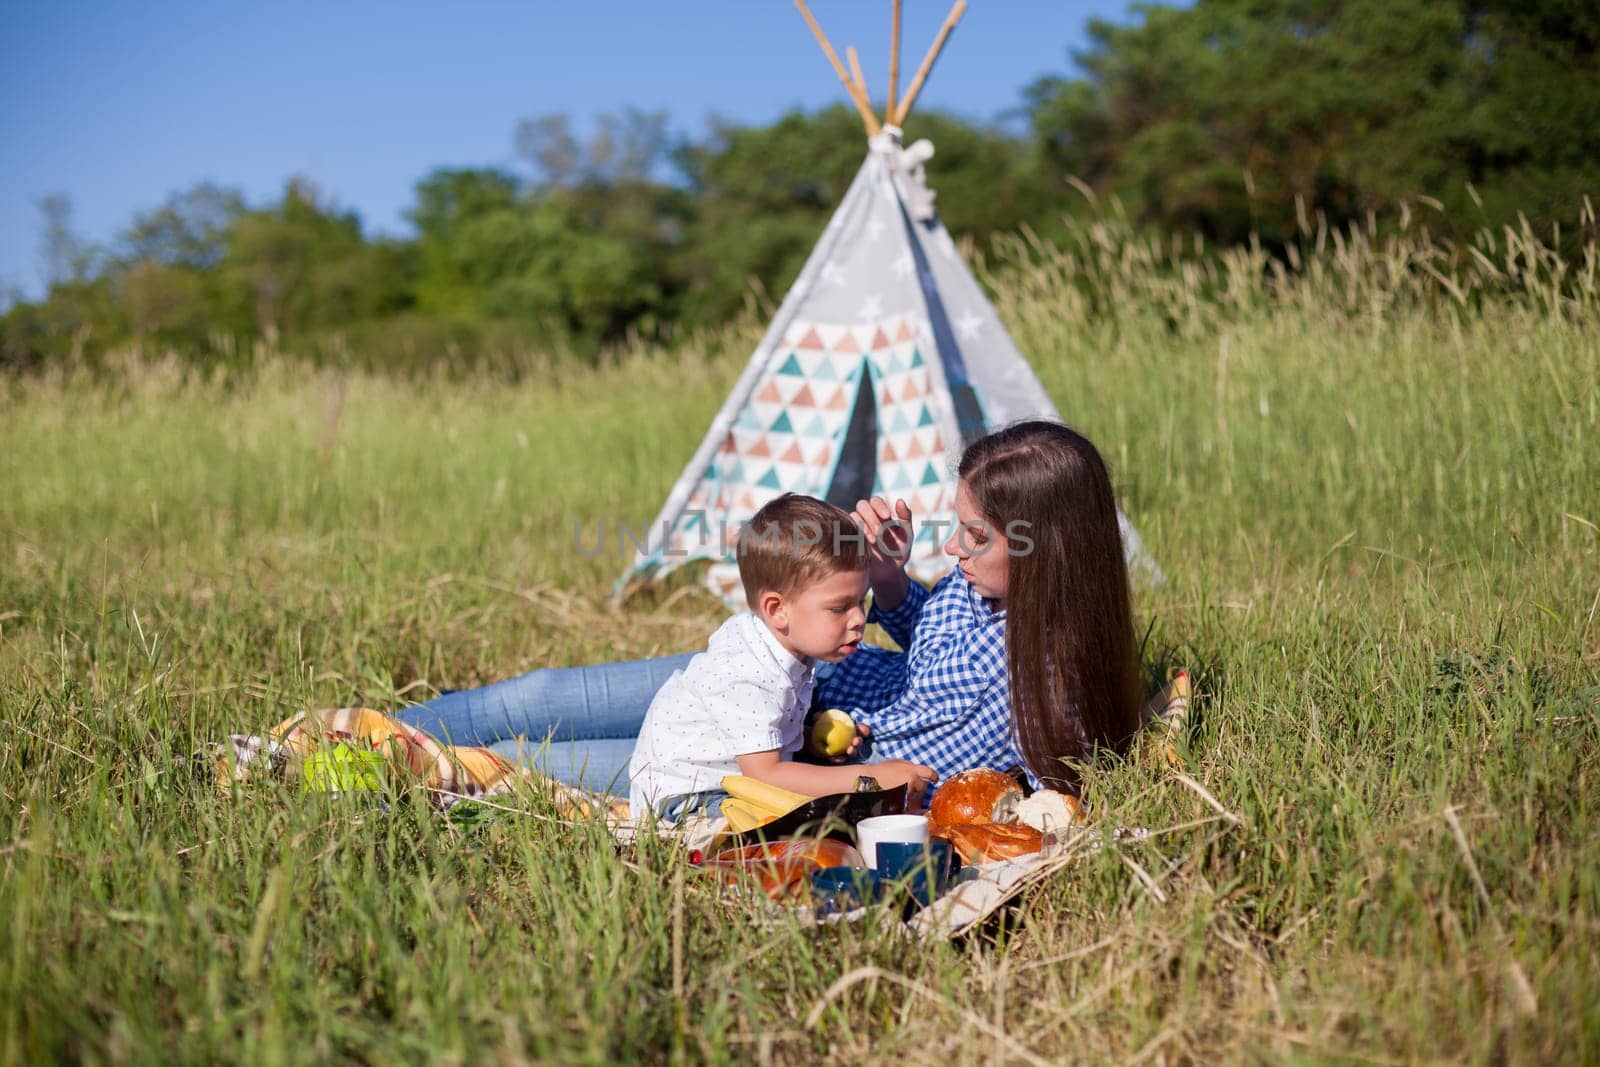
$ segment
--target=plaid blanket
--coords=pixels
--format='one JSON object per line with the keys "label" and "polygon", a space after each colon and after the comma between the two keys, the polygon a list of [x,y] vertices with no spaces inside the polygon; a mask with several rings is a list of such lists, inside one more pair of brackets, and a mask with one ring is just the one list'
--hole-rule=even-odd
{"label": "plaid blanket", "polygon": [[[478,800],[510,792],[520,785],[532,785],[551,794],[562,814],[580,818],[596,814],[614,815],[615,799],[570,787],[511,762],[488,748],[446,745],[384,713],[369,708],[352,707],[298,712],[271,728],[264,736],[235,734],[210,752],[210,761],[218,788],[227,793],[235,784],[257,776],[304,777],[311,761],[339,746],[379,756],[387,770],[400,773],[425,790],[439,807],[447,808],[463,800]],[[626,812],[626,801],[621,801],[623,816]]]}

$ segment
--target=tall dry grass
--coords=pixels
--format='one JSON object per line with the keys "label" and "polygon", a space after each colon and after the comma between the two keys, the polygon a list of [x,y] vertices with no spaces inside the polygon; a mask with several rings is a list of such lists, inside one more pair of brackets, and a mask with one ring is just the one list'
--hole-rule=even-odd
{"label": "tall dry grass", "polygon": [[613,611],[605,596],[622,562],[572,551],[573,522],[648,521],[754,344],[747,328],[668,352],[625,352],[594,371],[406,380],[306,366],[271,353],[214,376],[148,356],[114,374],[17,378],[0,387],[0,1049],[5,1060],[884,1061],[1591,1060],[1600,1055],[1596,721],[1600,692],[1600,348],[1593,255],[1564,266],[1524,230],[1449,250],[1404,231],[1312,231],[1292,256],[1142,239],[1109,216],[1054,246],[1018,244],[992,271],[1000,311],[1066,416],[1099,441],[1168,584],[1138,595],[1150,670],[1190,665],[1207,694],[1184,777],[1136,765],[1104,767],[1091,785],[1096,825],[1154,830],[1110,845],[1031,897],[1013,920],[959,946],[911,944],[875,926],[804,930],[710,893],[664,848],[617,853],[595,828],[559,826],[539,807],[462,827],[404,799],[381,811],[265,787],[228,801],[190,779],[182,757],[210,740],[313,704],[396,704],[532,668],[685,650],[701,643],[721,608],[686,584]]}

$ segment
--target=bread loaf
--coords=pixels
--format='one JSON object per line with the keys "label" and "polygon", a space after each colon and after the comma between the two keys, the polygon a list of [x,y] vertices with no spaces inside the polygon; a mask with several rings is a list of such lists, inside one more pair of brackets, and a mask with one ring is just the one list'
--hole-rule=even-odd
{"label": "bread loaf", "polygon": [[1016,821],[1015,808],[1023,799],[1023,793],[1017,782],[1009,776],[993,769],[976,769],[958,773],[938,787],[931,804],[929,814],[930,822],[936,826],[971,824],[1010,823]]}
{"label": "bread loaf", "polygon": [[1046,832],[1064,830],[1070,826],[1085,821],[1081,803],[1076,797],[1051,790],[1039,790],[1018,804],[1015,810],[1018,823]]}
{"label": "bread loaf", "polygon": [[987,823],[983,824],[958,824],[942,826],[936,831],[937,835],[950,841],[965,863],[970,865],[1012,858],[1039,852],[1044,846],[1044,835],[1038,830],[1026,825]]}

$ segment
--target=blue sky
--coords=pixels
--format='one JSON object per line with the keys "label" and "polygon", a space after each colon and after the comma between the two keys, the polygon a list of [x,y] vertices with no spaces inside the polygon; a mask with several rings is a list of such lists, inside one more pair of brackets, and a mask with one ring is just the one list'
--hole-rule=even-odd
{"label": "blue sky", "polygon": [[[699,133],[710,115],[763,123],[794,107],[814,108],[844,98],[841,88],[789,0],[440,2],[325,0],[318,2],[0,0],[0,288],[39,293],[40,197],[61,191],[72,199],[74,228],[90,241],[109,242],[137,211],[158,205],[168,193],[206,179],[242,190],[253,203],[275,197],[291,175],[307,175],[339,205],[359,212],[369,232],[402,233],[414,182],[436,165],[515,165],[511,133],[519,118],[559,110],[581,117],[629,106],[669,111],[678,130]],[[1038,74],[1064,71],[1090,17],[1126,18],[1126,0],[973,0],[918,104],[991,120],[1018,106],[1021,89]],[[837,48],[857,45],[869,86],[880,99],[887,80],[888,0],[813,0],[810,5]],[[903,0],[902,89],[945,15],[948,0]]]}

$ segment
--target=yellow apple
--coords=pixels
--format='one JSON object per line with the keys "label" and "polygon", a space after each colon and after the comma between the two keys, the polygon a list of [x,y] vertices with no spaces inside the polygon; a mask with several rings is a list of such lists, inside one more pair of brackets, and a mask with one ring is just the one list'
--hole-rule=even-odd
{"label": "yellow apple", "polygon": [[857,733],[856,723],[847,713],[838,709],[827,709],[817,715],[810,733],[810,749],[815,753],[829,758],[845,754]]}

